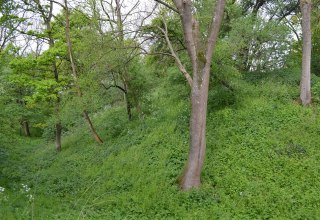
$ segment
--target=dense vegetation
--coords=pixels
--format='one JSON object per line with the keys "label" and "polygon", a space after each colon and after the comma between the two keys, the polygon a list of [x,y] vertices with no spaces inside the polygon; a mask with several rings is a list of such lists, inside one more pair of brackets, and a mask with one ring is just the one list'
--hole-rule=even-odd
{"label": "dense vegetation", "polygon": [[[206,163],[203,173],[203,184],[200,190],[181,193],[176,183],[177,177],[181,172],[186,158],[188,137],[185,131],[188,127],[188,104],[183,85],[174,83],[165,84],[150,91],[149,98],[152,113],[142,121],[138,120],[128,123],[123,106],[105,111],[95,118],[102,135],[108,137],[108,142],[101,145],[94,144],[87,132],[86,126],[79,126],[65,138],[63,145],[65,149],[59,154],[52,150],[55,146],[42,140],[21,138],[16,140],[15,144],[2,143],[1,162],[3,180],[0,185],[6,188],[1,197],[1,215],[6,219],[30,218],[32,211],[35,218],[46,219],[193,219],[231,218],[236,219],[276,218],[281,219],[313,219],[318,217],[320,203],[318,195],[319,182],[319,107],[303,108],[294,101],[298,93],[297,84],[299,77],[297,73],[288,71],[264,75],[245,76],[234,82],[235,92],[231,92],[222,87],[211,90],[210,99],[217,101],[209,107],[208,126],[208,145]],[[23,189],[22,183],[31,188],[27,193]],[[34,196],[31,201],[29,195]]]}
{"label": "dense vegetation", "polygon": [[[167,48],[170,43],[188,72],[192,67],[183,42],[184,37],[177,14],[172,14],[172,9],[162,6],[153,12],[149,22],[136,29],[119,20],[115,27],[104,24],[99,14],[90,13],[99,1],[88,1],[87,7],[65,8],[43,22],[50,22],[50,27],[32,29],[28,24],[29,20],[19,13],[13,17],[13,12],[27,10],[43,23],[41,16],[46,17],[50,4],[40,1],[7,1],[1,2],[1,29],[10,36],[1,49],[0,86],[0,215],[0,219],[317,219],[320,214],[320,199],[317,192],[320,187],[320,153],[318,145],[320,141],[320,96],[318,24],[318,1],[314,2],[312,18],[313,46],[311,69],[312,105],[301,106],[300,93],[302,42],[299,30],[301,15],[295,1],[283,1],[286,5],[271,1],[257,8],[259,1],[227,1],[224,18],[212,62],[208,99],[206,137],[207,146],[200,187],[183,192],[179,186],[188,156],[191,106],[190,101],[190,86]],[[201,1],[197,6],[201,28],[207,27],[211,10],[210,1]],[[61,149],[57,148],[57,127],[61,124]],[[92,136],[93,129],[104,142],[99,144]],[[53,40],[54,44],[39,43],[42,39]],[[70,31],[69,39],[73,47],[68,47],[68,36],[66,32]],[[23,47],[20,42],[21,35],[25,37]],[[140,40],[151,38],[146,45]],[[66,25],[65,19],[70,19],[70,26]],[[166,41],[165,36],[170,36],[171,43]],[[59,78],[55,78],[55,71],[59,72]],[[285,10],[291,11],[283,18]],[[133,6],[132,15],[138,9]],[[39,51],[33,49],[38,44]],[[169,0],[169,7],[174,7]],[[272,14],[272,19],[265,18]]]}

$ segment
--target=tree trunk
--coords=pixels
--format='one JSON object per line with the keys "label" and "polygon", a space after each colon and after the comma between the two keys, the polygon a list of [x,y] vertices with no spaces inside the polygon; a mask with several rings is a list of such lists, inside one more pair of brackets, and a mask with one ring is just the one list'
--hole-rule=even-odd
{"label": "tree trunk", "polygon": [[[47,35],[49,42],[49,47],[50,49],[54,48],[55,45],[53,33],[51,24],[53,16],[53,10],[54,6],[53,5],[53,1],[50,0],[50,4],[48,10],[48,11],[41,5],[40,1],[34,1],[37,5],[39,11],[46,26],[46,29],[48,36]],[[62,148],[61,145],[61,141],[62,127],[60,117],[60,96],[58,90],[55,94],[57,98],[55,105],[55,111],[56,115],[58,118],[58,120],[55,125],[55,129],[54,133],[55,137],[55,143],[57,152],[60,152]],[[59,73],[58,68],[56,62],[56,60],[53,60],[52,65],[52,70],[56,83],[59,83]]]}
{"label": "tree trunk", "polygon": [[124,91],[124,93],[126,105],[128,117],[129,120],[132,120],[131,102],[130,101],[128,92],[128,88],[127,81],[125,80],[123,80],[124,86],[125,93]]}
{"label": "tree trunk", "polygon": [[128,119],[131,120],[132,120],[132,116],[131,105],[128,95],[128,93],[125,93],[126,106],[127,110]]}
{"label": "tree trunk", "polygon": [[225,4],[225,0],[218,0],[214,9],[212,18],[212,22],[208,32],[207,43],[202,39],[200,31],[199,22],[194,14],[193,2],[190,0],[174,0],[174,3],[180,15],[187,49],[192,65],[193,74],[191,95],[192,107],[190,122],[190,149],[187,164],[181,180],[180,185],[183,190],[187,190],[199,187],[201,181],[200,176],[205,157],[206,141],[205,137],[206,133],[206,120],[208,96],[209,77],[214,49],[218,38],[219,31],[223,17]]}
{"label": "tree trunk", "polygon": [[30,137],[31,135],[29,127],[29,124],[27,120],[23,120],[21,123],[23,130],[24,134],[26,137]]}
{"label": "tree trunk", "polygon": [[[124,42],[124,26],[122,16],[121,8],[123,7],[121,1],[119,0],[117,0],[115,1],[116,5],[115,11],[116,15],[117,29],[119,43],[121,48],[123,48],[125,47]],[[124,68],[120,70],[120,74],[124,88],[125,92],[124,97],[125,95],[125,99],[128,117],[129,120],[132,120],[132,112],[131,110],[132,106],[129,98],[129,94],[128,75],[128,71],[126,67],[124,67]]]}
{"label": "tree trunk", "polygon": [[[58,121],[55,126],[55,140],[56,148],[57,152],[60,152],[62,148],[61,139],[62,132],[62,128],[60,116],[60,97],[59,92],[56,92],[57,99],[55,105],[56,105],[55,108],[56,116],[58,117]],[[59,83],[59,75],[56,63],[54,62],[52,65],[54,76],[56,82]],[[54,43],[53,38],[50,38],[50,47],[54,47]]]}
{"label": "tree trunk", "polygon": [[85,109],[83,112],[85,120],[86,120],[93,135],[93,136],[97,143],[102,144],[103,142],[102,140],[97,133],[94,127],[87,111]]}
{"label": "tree trunk", "polygon": [[187,190],[195,187],[199,187],[201,182],[201,172],[204,161],[205,156],[206,144],[206,124],[207,106],[208,98],[209,76],[209,70],[203,68],[204,78],[200,86],[196,79],[193,82],[192,92],[191,95],[192,107],[190,123],[190,147],[188,160],[187,165],[180,183],[180,185],[183,190]]}
{"label": "tree trunk", "polygon": [[301,0],[300,3],[301,10],[302,14],[302,23],[303,43],[303,47],[302,68],[302,73],[300,87],[300,97],[301,101],[304,106],[311,104],[311,69],[311,16],[311,0]]}
{"label": "tree trunk", "polygon": [[61,141],[62,127],[60,122],[58,122],[55,126],[55,139],[56,151],[59,152],[61,151]]}

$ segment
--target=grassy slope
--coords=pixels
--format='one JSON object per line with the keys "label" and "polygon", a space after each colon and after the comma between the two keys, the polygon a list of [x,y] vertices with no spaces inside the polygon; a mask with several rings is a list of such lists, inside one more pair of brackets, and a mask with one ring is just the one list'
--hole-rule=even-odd
{"label": "grassy slope", "polygon": [[[177,177],[182,171],[188,151],[188,123],[189,107],[187,97],[188,91],[181,85],[170,85],[157,88],[148,97],[150,114],[142,121],[127,122],[124,108],[111,109],[95,118],[106,142],[102,146],[94,145],[85,128],[79,128],[64,139],[64,151],[58,155],[53,150],[53,146],[37,140],[33,140],[7,148],[7,158],[2,166],[7,167],[2,171],[10,181],[0,183],[9,188],[5,192],[8,201],[2,198],[0,212],[4,219],[28,219],[33,214],[36,219],[267,219],[314,219],[320,216],[320,198],[317,193],[320,186],[320,153],[318,145],[320,141],[320,120],[318,107],[302,108],[292,100],[298,94],[296,82],[284,83],[290,80],[279,77],[255,78],[246,81],[238,80],[234,94],[220,87],[210,92],[207,138],[207,152],[205,166],[203,172],[203,184],[200,190],[182,193],[177,187]],[[31,192],[21,192],[21,182],[31,186]],[[27,195],[31,193],[35,198],[33,202],[28,202]]]}

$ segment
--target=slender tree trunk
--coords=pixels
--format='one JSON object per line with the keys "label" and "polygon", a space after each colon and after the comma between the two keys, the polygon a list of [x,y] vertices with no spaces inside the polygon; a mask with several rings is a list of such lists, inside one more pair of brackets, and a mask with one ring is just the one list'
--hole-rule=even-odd
{"label": "slender tree trunk", "polygon": [[132,115],[131,106],[131,102],[130,102],[128,93],[127,92],[124,94],[125,98],[127,111],[128,119],[131,120],[132,120]]}
{"label": "slender tree trunk", "polygon": [[302,14],[302,23],[303,43],[303,47],[302,68],[302,73],[300,85],[300,97],[301,101],[304,106],[311,104],[311,69],[311,16],[311,0],[301,0],[300,3],[301,10]]}
{"label": "slender tree trunk", "polygon": [[[48,10],[42,6],[40,1],[34,0],[34,1],[37,5],[37,7],[39,11],[46,26],[46,30],[48,35],[49,44],[49,48],[52,49],[55,45],[54,39],[52,31],[52,27],[51,24],[53,16],[53,1],[49,0],[50,4]],[[57,98],[55,105],[55,112],[58,119],[55,125],[55,132],[54,130],[55,140],[56,149],[59,153],[61,150],[61,141],[62,127],[60,117],[60,97],[59,92],[55,92],[57,93],[55,94]],[[55,59],[52,63],[52,70],[56,83],[59,83],[59,74],[58,70]]]}
{"label": "slender tree trunk", "polygon": [[59,153],[61,150],[61,141],[62,127],[60,122],[58,122],[55,126],[55,141],[56,149]]}
{"label": "slender tree trunk", "polygon": [[132,96],[130,89],[129,90],[128,77],[128,71],[126,67],[122,70],[119,71],[123,71],[121,73],[121,77],[124,89],[124,96],[126,105],[127,113],[129,121],[132,120],[132,104],[131,102],[129,92]]}
{"label": "slender tree trunk", "polygon": [[[56,93],[57,99],[55,105],[56,105],[55,108],[56,115],[58,118],[57,122],[55,126],[55,141],[56,149],[59,153],[60,152],[62,148],[61,139],[62,131],[62,127],[60,117],[60,97],[59,92]],[[56,63],[55,64],[55,60],[52,66],[55,79],[56,82],[59,83],[59,75]],[[54,42],[53,38],[50,38],[50,47],[54,47]]]}
{"label": "slender tree trunk", "polygon": [[[120,0],[117,0],[115,1],[116,5],[115,12],[116,14],[117,30],[120,47],[124,48],[125,47],[124,42],[124,28],[121,9],[122,5]],[[125,90],[125,95],[124,93],[125,98],[126,106],[128,117],[129,120],[132,120],[132,112],[131,110],[132,106],[129,98],[129,94],[128,75],[128,70],[125,66],[123,69],[120,69],[120,73],[123,85]]]}
{"label": "slender tree trunk", "polygon": [[93,136],[97,143],[102,144],[103,142],[102,140],[97,133],[94,127],[87,111],[85,110],[83,111],[84,117],[85,119],[88,124],[91,131],[93,135]]}
{"label": "slender tree trunk", "polygon": [[[56,115],[58,118],[57,122],[55,126],[55,141],[56,149],[59,153],[60,152],[62,148],[61,139],[62,131],[62,127],[60,117],[60,97],[59,92],[56,93],[57,99],[55,105],[56,105],[55,107]],[[54,76],[56,82],[59,83],[59,74],[57,66],[55,60],[52,65]],[[51,48],[54,47],[54,40],[51,33],[51,28],[50,26],[49,39],[49,45]]]}
{"label": "slender tree trunk", "polygon": [[[68,49],[68,53],[70,60],[72,71],[72,75],[74,79],[75,85],[76,86],[79,97],[83,96],[82,95],[82,92],[80,87],[78,83],[78,74],[76,66],[74,59],[73,54],[72,44],[70,34],[70,27],[69,12],[67,0],[64,0],[64,5],[66,16],[65,15],[66,21],[66,26],[65,28],[67,45]],[[86,109],[84,109],[83,112],[84,117],[86,122],[87,122],[89,127],[96,142],[100,144],[103,143],[102,139],[100,138],[95,129],[92,122]]]}
{"label": "slender tree trunk", "polygon": [[21,123],[24,133],[24,134],[26,137],[30,137],[31,135],[31,133],[29,127],[29,122],[27,120],[23,120]]}
{"label": "slender tree trunk", "polygon": [[[58,92],[57,94],[57,98],[55,106],[56,115],[58,118],[57,122],[55,126],[55,141],[56,149],[59,153],[60,152],[62,148],[61,139],[62,131],[62,127],[60,117],[60,97]],[[56,82],[58,83],[59,81],[59,77],[57,67],[55,62],[53,65],[53,70],[55,77]]]}

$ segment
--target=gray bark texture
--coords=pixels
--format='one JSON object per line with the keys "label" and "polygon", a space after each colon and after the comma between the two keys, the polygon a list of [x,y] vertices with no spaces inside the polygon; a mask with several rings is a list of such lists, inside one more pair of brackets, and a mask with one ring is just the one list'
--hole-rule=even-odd
{"label": "gray bark texture", "polygon": [[302,23],[303,43],[303,47],[302,68],[302,72],[300,86],[300,98],[302,105],[306,106],[307,105],[311,104],[311,49],[312,48],[311,43],[311,0],[301,0],[300,3],[301,10],[302,14]]}

